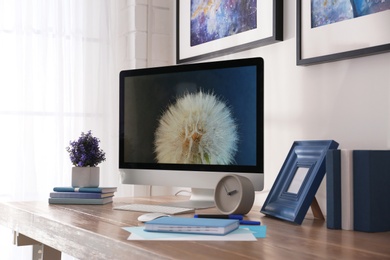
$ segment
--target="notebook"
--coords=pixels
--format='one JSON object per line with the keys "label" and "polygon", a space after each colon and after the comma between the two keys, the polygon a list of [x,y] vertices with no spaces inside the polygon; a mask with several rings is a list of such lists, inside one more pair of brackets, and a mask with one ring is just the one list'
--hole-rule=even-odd
{"label": "notebook", "polygon": [[145,223],[145,231],[156,232],[188,233],[195,234],[223,235],[227,234],[235,230],[239,227],[239,220],[235,219],[219,219],[197,218],[173,217],[162,217]]}

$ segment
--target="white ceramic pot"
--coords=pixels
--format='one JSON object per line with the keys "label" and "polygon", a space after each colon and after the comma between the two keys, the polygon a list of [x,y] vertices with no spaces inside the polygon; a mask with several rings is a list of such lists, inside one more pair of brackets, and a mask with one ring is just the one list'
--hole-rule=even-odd
{"label": "white ceramic pot", "polygon": [[100,174],[100,170],[99,167],[73,167],[72,170],[72,187],[99,187]]}

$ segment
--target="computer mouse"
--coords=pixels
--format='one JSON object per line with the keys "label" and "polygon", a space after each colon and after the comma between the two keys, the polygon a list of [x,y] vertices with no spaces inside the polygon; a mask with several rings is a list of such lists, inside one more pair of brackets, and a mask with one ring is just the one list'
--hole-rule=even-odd
{"label": "computer mouse", "polygon": [[138,221],[143,222],[151,221],[152,220],[162,217],[169,217],[169,215],[162,213],[158,213],[154,212],[152,213],[148,213],[141,215],[138,217]]}

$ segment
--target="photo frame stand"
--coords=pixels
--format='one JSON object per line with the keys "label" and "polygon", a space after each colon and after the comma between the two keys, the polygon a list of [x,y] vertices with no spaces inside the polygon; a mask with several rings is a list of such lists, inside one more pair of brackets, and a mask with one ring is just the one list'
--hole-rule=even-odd
{"label": "photo frame stand", "polygon": [[307,214],[309,207],[311,208],[315,217],[321,219],[325,219],[315,197],[317,191],[325,174],[325,160],[328,149],[337,149],[339,144],[333,140],[306,140],[304,141],[295,141],[292,146],[263,206],[260,211],[264,214],[292,222],[300,225]]}
{"label": "photo frame stand", "polygon": [[325,220],[325,218],[320,207],[318,202],[316,198],[317,197],[314,197],[310,207],[312,211],[314,218],[322,220]]}

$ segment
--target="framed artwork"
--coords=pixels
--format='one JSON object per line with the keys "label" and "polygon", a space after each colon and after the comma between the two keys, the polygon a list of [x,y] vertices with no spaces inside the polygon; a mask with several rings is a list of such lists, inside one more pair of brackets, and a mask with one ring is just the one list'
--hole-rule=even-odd
{"label": "framed artwork", "polygon": [[301,224],[306,214],[314,199],[317,191],[325,174],[326,169],[325,160],[328,149],[337,149],[338,143],[332,140],[314,140],[312,141],[295,141],[292,146],[285,161],[261,210],[262,213],[298,224]]}
{"label": "framed artwork", "polygon": [[177,18],[176,22],[177,28],[177,48],[176,57],[177,63],[182,63],[211,58],[218,56],[241,51],[277,42],[283,40],[283,0],[243,0],[239,1],[219,0],[212,1],[200,0],[176,0],[176,6]]}
{"label": "framed artwork", "polygon": [[390,51],[390,31],[388,27],[390,23],[390,0],[381,1],[353,0],[341,0],[334,4],[334,1],[316,0],[305,1],[297,0],[297,47],[297,65],[309,65],[346,59],[381,53]]}

